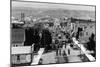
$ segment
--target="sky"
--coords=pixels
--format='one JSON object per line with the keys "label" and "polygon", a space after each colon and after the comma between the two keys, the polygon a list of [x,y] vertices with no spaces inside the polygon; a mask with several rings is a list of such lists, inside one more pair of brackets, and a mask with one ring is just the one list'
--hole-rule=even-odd
{"label": "sky", "polygon": [[33,2],[28,2],[16,1],[12,1],[12,7],[27,7],[36,8],[40,8],[53,9],[62,9],[75,10],[82,10],[95,11],[95,7],[93,6],[86,6],[80,5],[76,5],[62,4],[55,4],[47,3]]}

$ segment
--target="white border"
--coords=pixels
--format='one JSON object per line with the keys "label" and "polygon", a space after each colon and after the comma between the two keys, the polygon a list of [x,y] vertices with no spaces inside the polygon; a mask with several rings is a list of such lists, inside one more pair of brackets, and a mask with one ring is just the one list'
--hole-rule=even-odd
{"label": "white border", "polygon": [[[10,65],[10,0],[0,0],[0,9],[1,7],[0,12],[0,46],[1,44],[0,49],[0,66],[3,67],[9,67]],[[100,17],[99,18],[100,14],[100,6],[99,8],[100,4],[99,0],[27,0],[28,1],[33,1],[48,2],[60,3],[64,3],[79,4],[83,4],[92,5],[96,5],[96,18],[97,16],[96,23],[96,37],[97,47],[97,51],[96,56],[97,54],[96,62],[93,62],[89,63],[91,62],[87,63],[89,62],[81,63],[75,63],[61,64],[46,65],[34,66],[37,67],[86,67],[84,66],[88,67],[86,66],[91,67],[99,67],[100,54],[99,51],[100,48],[98,47],[100,46],[99,43],[100,32],[99,27],[100,27],[99,23],[100,25],[100,19],[99,21]],[[25,0],[23,0],[25,1],[27,1]],[[33,67],[32,65],[31,67]]]}

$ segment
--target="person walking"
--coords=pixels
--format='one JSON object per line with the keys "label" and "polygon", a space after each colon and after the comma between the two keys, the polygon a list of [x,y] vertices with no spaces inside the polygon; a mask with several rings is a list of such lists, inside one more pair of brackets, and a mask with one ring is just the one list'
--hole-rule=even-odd
{"label": "person walking", "polygon": [[71,55],[70,54],[70,48],[71,50],[70,44],[67,44],[66,48],[67,50],[67,56]]}

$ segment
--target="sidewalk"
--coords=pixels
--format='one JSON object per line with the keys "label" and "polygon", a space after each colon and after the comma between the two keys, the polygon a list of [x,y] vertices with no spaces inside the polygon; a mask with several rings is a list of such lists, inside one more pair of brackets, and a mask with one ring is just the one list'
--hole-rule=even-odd
{"label": "sidewalk", "polygon": [[38,55],[35,55],[32,60],[32,64],[30,65],[37,65],[44,51],[44,48],[40,48],[39,52],[38,50]]}

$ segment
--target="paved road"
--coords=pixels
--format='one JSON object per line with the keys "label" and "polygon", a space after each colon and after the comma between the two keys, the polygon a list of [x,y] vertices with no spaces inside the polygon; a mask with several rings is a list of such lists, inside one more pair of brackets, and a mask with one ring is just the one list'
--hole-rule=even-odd
{"label": "paved road", "polygon": [[77,55],[80,55],[80,51],[79,50],[75,50],[71,48],[70,53],[70,55],[68,56],[66,55],[62,56],[64,55],[59,55],[57,56],[55,51],[50,52],[45,54],[43,54],[41,58],[43,59],[43,64],[57,63],[61,63],[72,62],[82,62],[81,58]]}
{"label": "paved road", "polygon": [[83,52],[80,52],[80,50],[75,50],[71,48],[70,51],[70,55],[66,57],[68,57],[68,62],[82,62],[81,58],[77,55],[81,55],[79,54]]}
{"label": "paved road", "polygon": [[54,51],[50,52],[42,55],[41,59],[42,58],[43,59],[43,63],[41,64],[45,64],[56,63],[57,59],[56,61],[56,52]]}
{"label": "paved road", "polygon": [[[75,50],[77,49],[70,48],[70,55],[67,54],[68,50],[66,49],[65,51],[65,55],[56,55],[56,51],[52,51],[47,53],[42,54],[41,58],[43,59],[42,64],[46,64],[59,63],[63,63],[76,62],[83,62],[83,61],[82,57],[78,56],[81,54],[79,53],[83,54],[84,53],[80,52],[80,50]],[[84,56],[83,57],[84,59]],[[87,60],[86,59],[86,61],[87,61]]]}

